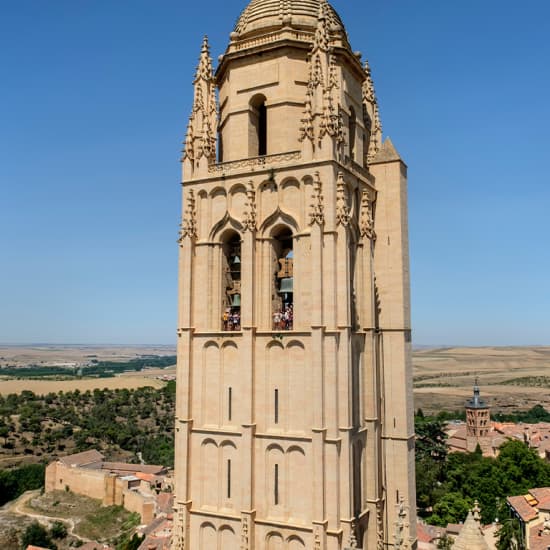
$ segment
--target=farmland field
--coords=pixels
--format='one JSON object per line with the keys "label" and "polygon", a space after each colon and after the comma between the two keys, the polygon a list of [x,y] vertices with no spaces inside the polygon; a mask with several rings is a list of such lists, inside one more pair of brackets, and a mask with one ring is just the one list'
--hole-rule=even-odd
{"label": "farmland field", "polygon": [[36,394],[41,395],[62,391],[64,392],[78,390],[82,391],[98,389],[134,389],[144,387],[149,387],[160,388],[164,386],[164,382],[144,374],[145,375],[127,375],[108,378],[98,378],[67,380],[53,380],[0,380],[0,395],[6,395],[13,393],[20,393],[25,390],[31,391]]}
{"label": "farmland field", "polygon": [[507,412],[515,410],[526,410],[539,403],[550,411],[550,347],[496,347],[423,349],[415,350],[413,355],[415,407],[427,412],[462,409],[465,401],[471,394],[475,378],[478,377],[482,395],[491,407],[493,412]]}

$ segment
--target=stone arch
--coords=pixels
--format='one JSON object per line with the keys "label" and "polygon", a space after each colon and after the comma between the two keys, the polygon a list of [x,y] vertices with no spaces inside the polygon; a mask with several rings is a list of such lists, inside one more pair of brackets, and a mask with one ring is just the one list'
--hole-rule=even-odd
{"label": "stone arch", "polygon": [[297,522],[308,522],[310,513],[309,512],[312,507],[310,503],[304,501],[305,496],[311,494],[308,490],[308,482],[309,474],[305,451],[300,445],[292,445],[287,449],[286,456],[286,466],[285,470],[287,477],[285,487],[285,492],[288,496],[285,502],[288,516]]}
{"label": "stone arch", "polygon": [[247,197],[246,196],[246,187],[241,183],[237,183],[232,186],[229,191],[229,206],[228,210],[233,218],[240,220],[243,218],[245,210]]}
{"label": "stone arch", "polygon": [[238,542],[236,534],[234,530],[231,526],[227,525],[222,525],[219,530],[219,540],[220,546],[218,547],[222,550],[233,548],[237,548]]}
{"label": "stone arch", "polygon": [[217,535],[215,526],[211,522],[206,522],[200,525],[199,544],[201,550],[211,550],[216,548],[217,544]]}
{"label": "stone arch", "polygon": [[212,222],[222,219],[225,215],[227,211],[227,194],[224,188],[219,186],[211,190],[209,194],[211,203],[211,218]]}
{"label": "stone arch", "polygon": [[287,540],[287,546],[288,550],[301,550],[305,549],[305,544],[303,540],[299,537],[295,535],[291,535]]}
{"label": "stone arch", "polygon": [[301,191],[301,185],[298,179],[292,176],[291,176],[284,179],[279,185],[279,201],[280,207],[283,211],[291,213],[295,219],[299,221],[301,226],[303,224],[302,211],[303,195]]}
{"label": "stone arch", "polygon": [[279,204],[278,185],[272,180],[264,180],[258,187],[256,197],[259,209],[259,223],[263,220],[277,209]]}
{"label": "stone arch", "polygon": [[219,424],[220,377],[220,349],[217,343],[213,341],[208,341],[203,346],[201,375],[202,375],[201,385],[202,405],[202,420],[204,424],[215,425]]}
{"label": "stone arch", "polygon": [[240,488],[239,475],[237,447],[233,441],[225,440],[219,445],[220,453],[220,468],[221,476],[219,490],[220,497],[224,507],[233,507],[239,504],[238,496]]}
{"label": "stone arch", "polygon": [[283,449],[280,445],[273,443],[266,448],[266,481],[265,486],[267,489],[265,497],[267,506],[266,508],[270,514],[282,516],[284,510],[283,505],[285,497],[285,453]]}
{"label": "stone arch", "polygon": [[299,227],[294,217],[277,207],[277,209],[270,215],[266,217],[259,227],[259,233],[263,236],[272,236],[282,227],[286,227],[294,234],[299,232]]}
{"label": "stone arch", "polygon": [[210,225],[210,212],[208,194],[206,190],[202,189],[197,192],[197,201],[198,233],[198,237],[200,240],[208,238],[208,232]]}
{"label": "stone arch", "polygon": [[305,346],[299,341],[293,340],[286,345],[286,363],[293,366],[288,369],[288,383],[287,390],[289,407],[288,408],[288,429],[294,432],[305,433],[312,422],[308,415],[309,411],[307,404],[310,401],[309,394],[310,393],[306,368],[306,361]]}
{"label": "stone arch", "polygon": [[218,503],[218,483],[219,474],[218,457],[219,453],[218,446],[214,440],[210,439],[206,439],[201,445],[201,462],[200,466],[201,470],[201,488],[200,493],[202,506],[211,507],[217,507]]}
{"label": "stone arch", "polygon": [[286,357],[283,344],[275,340],[268,343],[266,347],[266,384],[265,403],[266,425],[268,428],[279,430],[286,424],[286,413],[287,391],[288,381],[287,376]]}
{"label": "stone arch", "polygon": [[278,532],[270,531],[266,536],[266,542],[267,550],[283,550],[284,546],[284,540],[282,535]]}
{"label": "stone arch", "polygon": [[229,212],[225,212],[224,216],[214,224],[210,232],[210,239],[219,243],[222,242],[222,237],[227,231],[231,230],[238,234],[242,233],[243,226],[242,226],[241,222],[231,216]]}

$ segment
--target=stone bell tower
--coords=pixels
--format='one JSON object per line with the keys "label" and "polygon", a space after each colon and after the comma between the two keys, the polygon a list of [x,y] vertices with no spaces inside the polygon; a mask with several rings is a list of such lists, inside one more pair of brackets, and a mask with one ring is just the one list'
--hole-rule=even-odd
{"label": "stone bell tower", "polygon": [[252,0],[242,13],[214,72],[205,38],[194,83],[194,100],[183,153],[183,215],[180,236],[176,450],[176,489],[173,550],[320,550],[416,548],[407,218],[406,167],[388,138],[384,142],[370,68],[351,48],[342,21],[326,0]]}

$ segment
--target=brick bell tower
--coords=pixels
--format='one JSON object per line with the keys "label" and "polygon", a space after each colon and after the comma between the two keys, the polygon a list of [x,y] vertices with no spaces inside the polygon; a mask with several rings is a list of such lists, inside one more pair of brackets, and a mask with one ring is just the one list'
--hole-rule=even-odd
{"label": "brick bell tower", "polygon": [[194,100],[183,153],[183,216],[180,235],[176,452],[176,489],[173,550],[319,550],[416,548],[416,535],[406,185],[406,167],[388,138],[384,142],[370,67],[351,49],[342,20],[326,0],[252,0],[242,13],[214,73],[206,38],[194,80]]}

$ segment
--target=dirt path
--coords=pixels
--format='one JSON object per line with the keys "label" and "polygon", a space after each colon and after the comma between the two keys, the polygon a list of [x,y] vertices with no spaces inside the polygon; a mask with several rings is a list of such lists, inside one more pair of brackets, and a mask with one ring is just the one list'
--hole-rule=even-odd
{"label": "dirt path", "polygon": [[15,500],[5,505],[4,510],[15,514],[30,517],[36,520],[42,524],[49,526],[55,521],[59,521],[69,526],[68,530],[68,534],[85,543],[90,542],[90,539],[77,535],[74,531],[76,526],[74,521],[70,518],[40,515],[30,511],[25,505],[32,499],[40,495],[40,490],[36,490],[34,491],[28,491]]}

